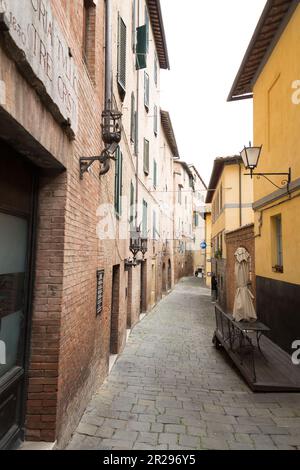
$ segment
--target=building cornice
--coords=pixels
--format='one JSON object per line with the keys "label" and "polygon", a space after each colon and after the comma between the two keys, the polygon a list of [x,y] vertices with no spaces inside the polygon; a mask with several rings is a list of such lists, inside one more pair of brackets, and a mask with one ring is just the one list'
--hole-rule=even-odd
{"label": "building cornice", "polygon": [[170,69],[170,66],[168,52],[166,38],[163,20],[161,8],[160,0],[146,0],[147,4],[155,42],[157,54],[161,70],[162,69]]}

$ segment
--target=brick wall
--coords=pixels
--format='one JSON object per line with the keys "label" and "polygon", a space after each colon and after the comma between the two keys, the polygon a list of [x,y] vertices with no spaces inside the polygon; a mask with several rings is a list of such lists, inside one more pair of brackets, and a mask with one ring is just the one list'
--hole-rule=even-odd
{"label": "brick wall", "polygon": [[235,259],[234,254],[238,247],[244,247],[249,253],[251,257],[251,290],[255,297],[256,296],[255,285],[255,271],[254,232],[254,225],[252,224],[240,228],[240,229],[230,232],[225,235],[227,257],[226,268],[226,307],[228,312],[232,313],[234,304],[236,286],[234,269],[235,265]]}

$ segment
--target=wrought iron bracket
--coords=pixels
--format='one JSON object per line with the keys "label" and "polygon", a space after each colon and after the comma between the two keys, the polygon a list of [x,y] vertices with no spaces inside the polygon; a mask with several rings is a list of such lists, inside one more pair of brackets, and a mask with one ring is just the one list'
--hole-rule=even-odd
{"label": "wrought iron bracket", "polygon": [[[277,173],[278,172],[268,173],[258,173],[252,172],[254,171],[250,169],[250,173],[246,173],[245,176],[251,176],[252,179],[254,177],[252,176],[263,177],[268,181],[274,186],[279,189],[284,189],[282,188],[286,185],[288,193],[289,192],[291,181],[292,181],[291,168],[289,168],[289,172]],[[281,181],[281,186],[279,186],[270,179],[269,176],[285,176],[286,178]]]}
{"label": "wrought iron bracket", "polygon": [[94,162],[97,161],[101,163],[102,164],[104,164],[108,159],[115,160],[114,156],[108,152],[108,149],[105,149],[99,156],[85,157],[80,157],[80,179],[84,179],[83,178],[84,173],[89,171]]}

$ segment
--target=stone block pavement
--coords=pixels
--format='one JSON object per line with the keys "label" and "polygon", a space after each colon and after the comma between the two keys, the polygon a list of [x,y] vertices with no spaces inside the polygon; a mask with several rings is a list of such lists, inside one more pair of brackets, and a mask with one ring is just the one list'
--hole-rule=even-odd
{"label": "stone block pavement", "polygon": [[210,293],[197,278],[185,278],[133,330],[124,351],[118,359],[111,373],[89,404],[67,448],[74,449],[124,450],[133,449],[151,450],[244,449],[276,450],[281,449],[300,450],[300,394],[253,394],[223,354],[213,347],[212,340],[215,322]]}

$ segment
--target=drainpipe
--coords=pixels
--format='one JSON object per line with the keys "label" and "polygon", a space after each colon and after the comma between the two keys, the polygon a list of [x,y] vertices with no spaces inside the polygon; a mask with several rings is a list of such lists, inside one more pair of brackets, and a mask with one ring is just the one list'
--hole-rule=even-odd
{"label": "drainpipe", "polygon": [[[135,216],[136,220],[135,222],[136,229],[138,226],[138,219],[139,213],[138,215],[139,193],[139,148],[138,150],[139,144],[138,140],[139,138],[139,129],[138,125],[139,115],[139,94],[140,88],[139,83],[140,73],[138,69],[137,71],[137,88],[136,111],[136,124],[135,122],[136,132],[135,139],[137,139],[137,142],[135,142],[136,156],[136,212]],[[137,21],[139,27],[140,21],[140,2],[141,1],[137,0]]]}
{"label": "drainpipe", "polygon": [[105,109],[111,110],[112,106],[112,7],[111,0],[106,0],[106,4],[105,27]]}
{"label": "drainpipe", "polygon": [[241,164],[239,161],[239,222],[240,228],[242,225],[242,171]]}
{"label": "drainpipe", "polygon": [[[112,20],[112,7],[111,0],[106,0],[105,23],[105,110],[112,110]],[[103,162],[100,171],[100,176],[104,175],[108,173],[110,169],[110,160],[109,158]]]}

